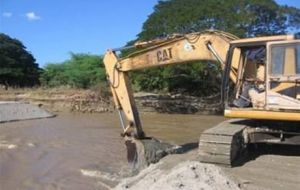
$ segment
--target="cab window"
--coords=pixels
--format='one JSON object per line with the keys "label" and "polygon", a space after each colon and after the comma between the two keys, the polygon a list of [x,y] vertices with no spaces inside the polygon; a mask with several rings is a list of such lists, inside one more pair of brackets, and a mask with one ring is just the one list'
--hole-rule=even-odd
{"label": "cab window", "polygon": [[273,45],[273,47],[271,47],[271,59],[270,74],[273,75],[285,75],[287,76],[300,74],[300,43],[295,43],[297,44],[290,44],[282,45],[284,44],[277,45]]}

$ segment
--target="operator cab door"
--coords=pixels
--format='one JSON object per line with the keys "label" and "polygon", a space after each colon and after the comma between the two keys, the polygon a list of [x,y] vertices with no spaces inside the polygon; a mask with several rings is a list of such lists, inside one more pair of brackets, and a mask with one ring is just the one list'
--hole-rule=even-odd
{"label": "operator cab door", "polygon": [[292,40],[288,41],[276,42],[271,42],[267,43],[267,57],[266,86],[266,104],[265,106],[267,110],[289,110],[300,111],[300,40]]}

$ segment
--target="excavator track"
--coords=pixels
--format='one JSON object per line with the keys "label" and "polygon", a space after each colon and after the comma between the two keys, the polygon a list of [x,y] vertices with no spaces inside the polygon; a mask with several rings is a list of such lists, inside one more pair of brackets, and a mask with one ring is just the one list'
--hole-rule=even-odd
{"label": "excavator track", "polygon": [[229,120],[221,123],[216,126],[205,131],[201,134],[199,142],[199,158],[201,162],[219,164],[225,165],[231,167],[238,158],[239,160],[245,151],[245,145],[243,135],[243,130],[248,126],[242,121],[246,120]]}

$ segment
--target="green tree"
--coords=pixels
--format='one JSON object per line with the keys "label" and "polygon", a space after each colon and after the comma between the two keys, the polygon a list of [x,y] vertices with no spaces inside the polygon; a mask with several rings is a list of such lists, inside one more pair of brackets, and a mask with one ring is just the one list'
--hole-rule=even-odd
{"label": "green tree", "polygon": [[264,35],[283,34],[292,30],[299,29],[300,25],[300,10],[294,7],[282,6],[278,5],[274,0],[202,0],[168,0],[166,1],[159,1],[157,5],[154,7],[154,11],[148,18],[144,24],[141,32],[138,36],[138,40],[146,40],[167,35],[171,33],[187,33],[197,31],[201,31],[209,29],[216,29],[228,32],[236,35],[240,37],[259,36]]}
{"label": "green tree", "polygon": [[[140,40],[142,41],[166,36],[173,33],[187,33],[212,29],[225,31],[241,37],[261,36],[266,35],[284,34],[290,31],[299,31],[300,25],[300,10],[294,7],[282,6],[279,5],[273,0],[182,0],[161,0],[156,5],[153,12],[144,23],[142,30],[138,35],[136,40],[131,41],[130,43]],[[187,92],[191,94],[204,95],[215,92],[220,86],[220,69],[216,67],[212,67],[206,63],[193,63],[193,64],[173,66],[164,68],[159,68],[135,72],[132,76],[135,87],[140,90],[166,90],[170,92]],[[129,52],[122,52],[126,54]]]}
{"label": "green tree", "polygon": [[68,84],[68,79],[65,73],[66,69],[66,65],[64,64],[47,64],[42,73],[40,79],[42,86],[54,87],[63,86]]}
{"label": "green tree", "polygon": [[27,86],[31,87],[39,84],[39,76],[41,71],[38,66],[38,65],[35,61],[35,59],[30,52],[27,51],[25,46],[23,45],[21,41],[12,38],[7,35],[0,33],[0,84],[7,86],[14,86],[23,87]]}
{"label": "green tree", "polygon": [[51,64],[47,64],[44,69],[41,79],[42,85],[51,87],[55,87],[64,85],[68,85],[72,87],[79,88],[88,88],[98,84],[106,80],[106,76],[103,62],[101,56],[85,54],[77,54],[71,53],[71,58],[63,63]]}

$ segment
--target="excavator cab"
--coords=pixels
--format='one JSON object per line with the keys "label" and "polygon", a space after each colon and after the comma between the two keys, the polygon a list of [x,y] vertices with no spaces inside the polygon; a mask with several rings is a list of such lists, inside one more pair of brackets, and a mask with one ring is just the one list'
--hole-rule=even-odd
{"label": "excavator cab", "polygon": [[[300,79],[300,40],[269,40],[263,40],[246,43],[242,42],[237,43],[233,42],[229,54],[229,58],[225,70],[223,85],[223,92],[225,95],[225,116],[232,117],[258,119],[281,120],[286,120],[299,121],[300,103],[300,89],[299,85]],[[232,68],[236,68],[236,80],[234,81],[234,87],[231,87],[229,81],[229,73]]]}

